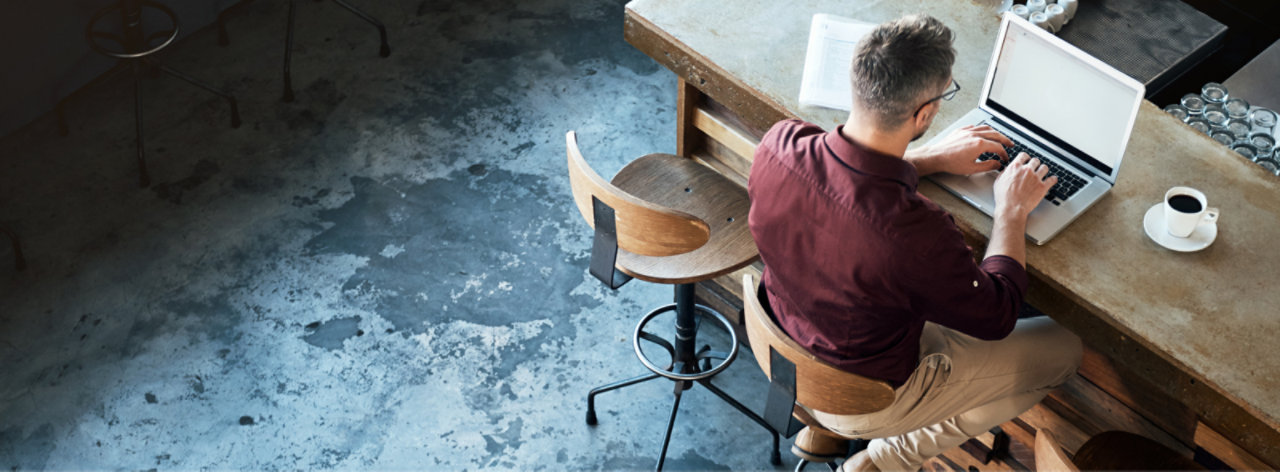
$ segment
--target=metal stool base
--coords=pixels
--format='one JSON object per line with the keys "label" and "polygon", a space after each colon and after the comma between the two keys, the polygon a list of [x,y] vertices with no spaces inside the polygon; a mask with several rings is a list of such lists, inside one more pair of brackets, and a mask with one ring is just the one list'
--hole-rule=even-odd
{"label": "metal stool base", "polygon": [[[781,465],[780,436],[761,417],[711,383],[711,377],[724,370],[736,357],[738,350],[738,341],[731,322],[716,310],[693,303],[694,284],[676,285],[676,303],[660,307],[652,311],[638,323],[633,338],[633,347],[639,359],[652,373],[612,383],[592,389],[587,396],[587,425],[598,425],[594,399],[596,395],[662,377],[674,381],[674,400],[656,467],[658,471],[662,470],[683,392],[693,387],[694,383],[701,385],[744,415],[770,432],[773,442],[770,464]],[[699,324],[695,315],[699,312],[716,320],[730,335],[732,346],[729,353],[713,351],[707,346],[694,350]],[[677,312],[676,337],[673,343],[644,331],[646,324],[658,315],[673,310]],[[655,365],[644,356],[640,346],[640,340],[649,341],[668,351],[672,357],[672,363],[662,368]],[[720,363],[712,363],[712,359],[718,359]]]}

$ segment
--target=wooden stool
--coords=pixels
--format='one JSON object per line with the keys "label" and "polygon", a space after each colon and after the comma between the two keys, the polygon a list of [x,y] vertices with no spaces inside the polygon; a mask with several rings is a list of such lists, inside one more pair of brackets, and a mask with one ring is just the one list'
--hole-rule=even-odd
{"label": "wooden stool", "polygon": [[[611,181],[605,181],[589,167],[578,148],[575,132],[566,134],[569,174],[575,201],[585,220],[595,229],[589,272],[614,290],[633,278],[650,282],[675,285],[675,302],[655,309],[639,320],[632,339],[634,352],[651,374],[624,380],[592,389],[587,396],[587,425],[598,424],[593,401],[598,394],[662,377],[675,382],[675,397],[656,469],[661,471],[683,391],[698,383],[771,432],[773,440],[772,464],[780,465],[779,436],[763,419],[711,383],[709,379],[726,368],[737,357],[738,341],[731,322],[717,311],[694,302],[695,283],[735,271],[755,261],[758,255],[746,223],[750,205],[746,190],[711,169],[692,160],[668,154],[649,154],[627,164]],[[700,318],[718,323],[730,336],[729,352],[711,351],[709,346],[696,347]],[[675,311],[675,339],[669,341],[644,330],[647,324],[660,314]],[[649,360],[641,349],[642,340],[664,349],[672,357],[664,367]]]}
{"label": "wooden stool", "polygon": [[1076,472],[1080,471],[1163,470],[1206,470],[1203,466],[1150,439],[1135,434],[1122,431],[1108,431],[1090,438],[1076,453],[1074,459],[1069,459],[1057,441],[1049,431],[1042,430],[1037,433],[1034,454],[1037,472]]}
{"label": "wooden stool", "polygon": [[788,437],[799,432],[791,452],[802,458],[795,470],[800,471],[810,462],[826,463],[834,471],[839,469],[834,460],[847,458],[849,438],[825,428],[802,407],[838,415],[868,414],[885,409],[893,403],[896,391],[889,384],[841,370],[812,354],[789,337],[773,319],[763,287],[757,287],[751,274],[743,276],[744,310],[749,341],[758,363],[771,381],[764,419],[776,430]]}

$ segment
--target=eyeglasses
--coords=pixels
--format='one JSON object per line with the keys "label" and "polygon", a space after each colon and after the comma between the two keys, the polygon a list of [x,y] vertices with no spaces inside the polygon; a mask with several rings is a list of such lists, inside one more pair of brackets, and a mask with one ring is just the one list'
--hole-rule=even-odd
{"label": "eyeglasses", "polygon": [[933,102],[939,100],[945,100],[950,101],[961,89],[960,85],[952,78],[950,86],[951,88],[940,95],[924,102],[913,114],[913,117],[918,116],[918,114],[924,107]]}

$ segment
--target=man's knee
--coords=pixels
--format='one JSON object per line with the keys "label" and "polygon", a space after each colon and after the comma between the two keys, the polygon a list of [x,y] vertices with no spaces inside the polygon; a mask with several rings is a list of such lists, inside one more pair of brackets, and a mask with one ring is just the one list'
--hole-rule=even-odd
{"label": "man's knee", "polygon": [[1063,383],[1077,372],[1082,361],[1083,345],[1079,337],[1049,318],[1035,318],[1021,321],[1019,328],[1025,330],[1024,346],[1032,347],[1036,353],[1026,361],[1036,363],[1036,370],[1043,373],[1042,379],[1047,383],[1046,387],[1054,387]]}
{"label": "man's knee", "polygon": [[1065,382],[1078,371],[1082,361],[1083,351],[1083,345],[1081,339],[1070,331],[1054,322],[1050,321],[1052,325],[1052,335],[1046,338],[1046,348],[1052,352],[1052,361],[1059,371],[1059,377],[1053,385],[1059,385]]}

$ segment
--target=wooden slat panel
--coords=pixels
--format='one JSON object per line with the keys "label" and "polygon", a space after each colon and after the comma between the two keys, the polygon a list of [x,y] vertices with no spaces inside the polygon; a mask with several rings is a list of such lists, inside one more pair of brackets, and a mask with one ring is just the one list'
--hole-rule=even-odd
{"label": "wooden slat panel", "polygon": [[696,132],[693,123],[695,112],[706,97],[693,86],[678,78],[677,89],[678,94],[677,101],[677,155],[684,157],[691,157],[702,139],[702,135]]}
{"label": "wooden slat panel", "polygon": [[1193,411],[1164,394],[1137,376],[1130,374],[1097,351],[1086,347],[1079,374],[1118,401],[1159,427],[1184,444],[1193,444],[1197,421]]}
{"label": "wooden slat panel", "polygon": [[739,172],[723,160],[703,150],[698,150],[693,153],[692,158],[696,161],[713,169],[722,174],[737,184],[745,188],[747,184],[747,177]]}
{"label": "wooden slat panel", "polygon": [[1048,406],[1065,419],[1091,436],[1107,431],[1126,431],[1155,440],[1188,458],[1192,457],[1192,451],[1189,445],[1180,441],[1147,420],[1079,375],[1071,377],[1066,383],[1050,393],[1047,402]]}
{"label": "wooden slat panel", "polygon": [[698,108],[693,117],[693,125],[709,137],[719,142],[734,153],[750,162],[751,158],[754,154],[758,141],[748,136],[743,132],[733,127],[707,109]]}
{"label": "wooden slat panel", "polygon": [[1205,424],[1200,423],[1195,432],[1195,443],[1204,450],[1208,452],[1228,466],[1238,471],[1252,471],[1275,470],[1271,466],[1241,448]]}
{"label": "wooden slat panel", "polygon": [[733,180],[743,182],[744,187],[749,178],[751,165],[752,161],[739,155],[719,142],[711,139],[704,140],[701,152],[710,158],[719,162]]}

